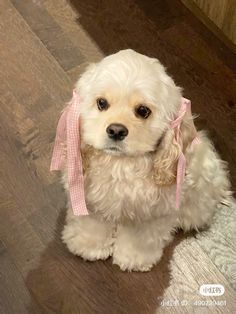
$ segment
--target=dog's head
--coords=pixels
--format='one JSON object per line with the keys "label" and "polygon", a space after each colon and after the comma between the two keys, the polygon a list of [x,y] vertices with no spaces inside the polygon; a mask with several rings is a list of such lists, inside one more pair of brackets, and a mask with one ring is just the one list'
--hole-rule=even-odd
{"label": "dog's head", "polygon": [[164,68],[157,59],[150,58],[140,54],[132,50],[123,50],[113,55],[106,57],[100,63],[90,65],[87,70],[81,77],[77,84],[77,89],[80,95],[81,103],[81,119],[82,125],[81,129],[83,141],[97,149],[102,150],[111,154],[128,155],[135,156],[155,151],[164,138],[168,138],[167,134],[170,126],[170,121],[173,120],[177,113],[181,102],[181,92],[180,88],[176,86],[171,77],[167,75]]}

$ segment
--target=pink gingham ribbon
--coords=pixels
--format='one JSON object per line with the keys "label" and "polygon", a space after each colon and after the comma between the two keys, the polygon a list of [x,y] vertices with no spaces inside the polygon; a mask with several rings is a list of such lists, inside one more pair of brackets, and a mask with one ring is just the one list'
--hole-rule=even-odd
{"label": "pink gingham ribbon", "polygon": [[[181,150],[181,152],[178,161],[177,167],[176,188],[176,209],[178,210],[180,206],[180,204],[181,192],[185,176],[186,164],[186,159],[182,150],[183,148],[183,144],[180,135],[180,127],[183,119],[187,111],[191,111],[191,101],[185,98],[182,98],[180,107],[177,118],[171,122],[171,126],[175,131],[175,142],[180,146]],[[191,148],[195,145],[200,143],[201,142],[199,138],[195,137],[191,144]]]}
{"label": "pink gingham ribbon", "polygon": [[[82,159],[80,151],[79,115],[79,96],[75,89],[73,92],[73,98],[63,112],[59,120],[57,128],[54,148],[51,163],[50,170],[61,170],[65,164],[65,159],[67,160],[67,164],[68,178],[70,198],[73,211],[74,215],[88,215],[88,212],[85,201],[84,188],[84,179],[83,174]],[[67,159],[64,152],[63,144],[66,144],[67,152]]]}

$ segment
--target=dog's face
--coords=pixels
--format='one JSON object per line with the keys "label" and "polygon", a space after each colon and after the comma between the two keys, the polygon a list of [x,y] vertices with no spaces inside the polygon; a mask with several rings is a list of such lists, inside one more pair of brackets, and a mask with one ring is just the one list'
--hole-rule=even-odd
{"label": "dog's face", "polygon": [[155,59],[149,58],[130,50],[124,50],[103,59],[100,63],[91,65],[78,81],[77,88],[79,92],[81,100],[81,129],[83,141],[97,149],[102,150],[112,154],[138,155],[155,150],[168,128],[170,122],[174,117],[179,108],[181,97],[180,89],[176,87],[173,81],[166,73],[162,65]]}

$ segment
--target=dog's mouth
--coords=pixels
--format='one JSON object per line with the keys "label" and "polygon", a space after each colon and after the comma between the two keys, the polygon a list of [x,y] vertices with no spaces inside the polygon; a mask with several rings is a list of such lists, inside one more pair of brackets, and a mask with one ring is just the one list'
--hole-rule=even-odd
{"label": "dog's mouth", "polygon": [[108,146],[104,148],[104,151],[110,154],[116,154],[114,155],[119,154],[120,154],[124,153],[123,149],[122,149],[118,146]]}

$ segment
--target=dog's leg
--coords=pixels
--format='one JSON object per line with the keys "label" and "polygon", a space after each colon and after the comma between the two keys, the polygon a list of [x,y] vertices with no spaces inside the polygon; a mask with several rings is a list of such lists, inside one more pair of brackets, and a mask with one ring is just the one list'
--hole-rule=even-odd
{"label": "dog's leg", "polygon": [[103,260],[108,258],[112,254],[114,238],[113,237],[113,225],[99,220],[95,217],[91,215],[78,217],[73,215],[70,210],[68,210],[67,223],[64,228],[62,235],[63,242],[66,244],[70,252],[76,255],[80,256],[86,260],[94,261],[95,260],[101,259]]}
{"label": "dog's leg", "polygon": [[171,230],[172,232],[174,222],[172,217],[164,217],[153,221],[140,224],[133,224],[119,225],[117,231],[113,254],[113,263],[119,265],[121,270],[136,271],[149,271],[160,259],[162,255],[163,249],[172,239]]}

